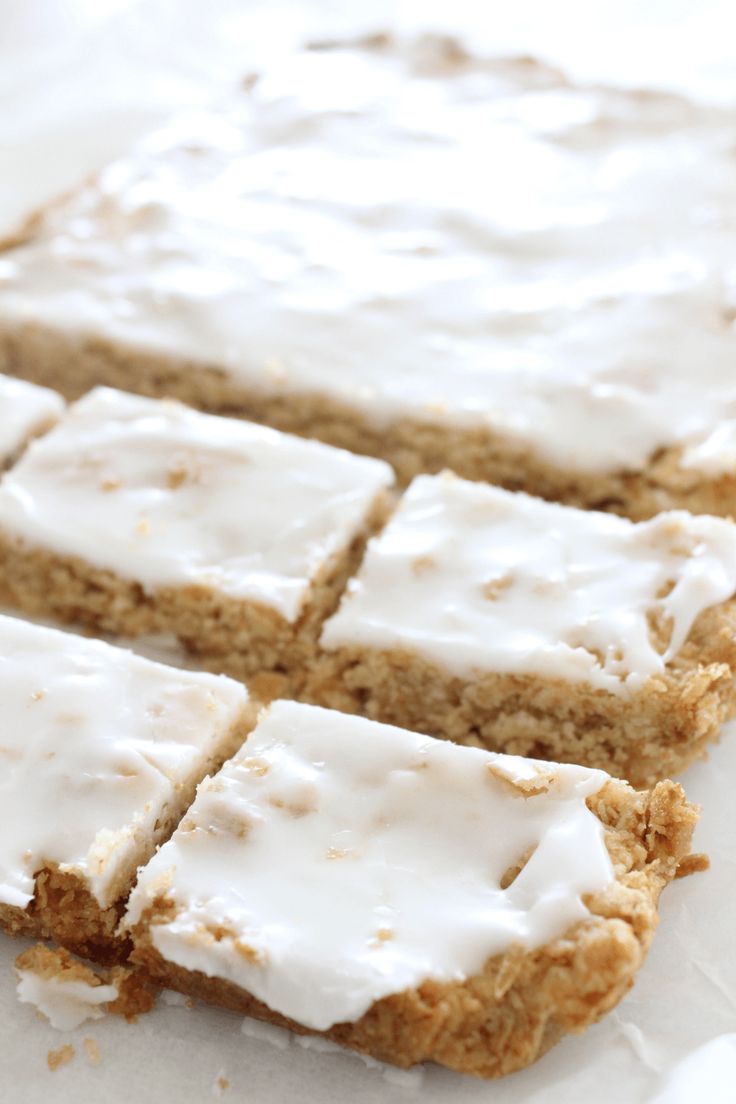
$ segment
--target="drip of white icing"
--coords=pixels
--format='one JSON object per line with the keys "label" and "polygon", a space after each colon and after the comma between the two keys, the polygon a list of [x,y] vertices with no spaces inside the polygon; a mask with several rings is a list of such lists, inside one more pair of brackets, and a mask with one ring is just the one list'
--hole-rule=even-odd
{"label": "drip of white icing", "polygon": [[[125,923],[133,927],[160,893],[176,903],[176,915],[150,928],[154,945],[170,962],[239,984],[275,1010],[317,1031],[359,1017],[377,1000],[431,979],[458,981],[481,970],[487,959],[515,945],[538,947],[590,915],[580,896],[606,887],[613,875],[600,824],[585,802],[609,777],[600,771],[520,759],[456,746],[364,719],[290,702],[278,702],[265,712],[243,748],[214,779],[203,782],[188,817],[140,875]],[[506,871],[532,853],[522,871],[505,890],[500,884]],[[532,779],[540,782],[533,797],[514,790],[513,782]]]}
{"label": "drip of white icing", "polygon": [[[323,629],[321,645],[330,651],[341,646],[409,650],[436,662],[442,669],[463,677],[485,672],[525,674],[587,682],[618,694],[638,689],[647,677],[661,673],[683,644],[698,614],[736,592],[736,526],[723,519],[672,511],[638,524],[612,515],[577,510],[446,475],[415,479],[385,530],[371,542],[358,575],[350,583],[341,605]],[[657,651],[647,618],[656,613],[672,626],[667,650]]]}
{"label": "drip of white icing", "polygon": [[736,478],[736,419],[730,419],[723,422],[701,440],[693,442],[685,448],[680,459],[680,467],[712,477],[728,475]]}
{"label": "drip of white icing", "polygon": [[31,970],[18,970],[17,996],[20,1002],[32,1004],[48,1019],[52,1027],[64,1031],[71,1031],[88,1020],[101,1019],[105,1014],[107,1004],[118,998],[118,988],[113,985],[93,985],[78,978],[69,979],[62,976],[43,977]]}
{"label": "drip of white icing", "polygon": [[11,377],[0,375],[0,465],[8,461],[22,446],[35,433],[49,426],[62,415],[64,404],[60,396],[53,391]]}
{"label": "drip of white icing", "polygon": [[0,616],[0,698],[3,714],[0,756],[0,902],[25,909],[34,895],[34,875],[49,862],[84,879],[100,905],[106,907],[120,877],[126,877],[155,828],[158,817],[164,817],[183,786],[205,773],[210,756],[215,754],[247,705],[246,688],[226,678],[168,668],[106,644]]}
{"label": "drip of white icing", "polygon": [[12,325],[37,322],[180,359],[184,372],[215,364],[246,389],[280,398],[308,393],[338,400],[379,427],[406,417],[440,425],[485,427],[563,468],[586,471],[642,468],[655,449],[699,438],[736,413],[733,256],[736,252],[736,184],[732,112],[697,107],[679,97],[574,86],[541,65],[467,60],[454,65],[439,52],[395,49],[305,52],[276,68],[224,110],[181,116],[51,215],[35,241],[10,253],[0,263],[0,317]]}
{"label": "drip of white icing", "polygon": [[394,481],[389,465],[250,423],[201,414],[179,404],[152,400],[100,387],[72,407],[59,426],[30,449],[0,488],[0,525],[4,531],[30,542],[111,570],[146,587],[198,584],[234,597],[255,599],[274,608],[294,622],[308,599],[311,580],[355,537],[378,494]]}

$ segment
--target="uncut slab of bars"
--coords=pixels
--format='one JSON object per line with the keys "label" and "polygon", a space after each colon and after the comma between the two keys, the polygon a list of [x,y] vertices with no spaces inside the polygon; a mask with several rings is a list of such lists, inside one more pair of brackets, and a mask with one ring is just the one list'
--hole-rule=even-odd
{"label": "uncut slab of bars", "polygon": [[375,39],[304,52],[270,68],[216,109],[178,116],[124,160],[31,223],[24,242],[0,256],[0,368],[77,397],[98,383],[181,400],[211,411],[238,415],[390,460],[402,479],[448,467],[466,477],[639,518],[673,507],[728,515],[736,504],[736,342],[727,277],[736,247],[736,164],[732,156],[734,114],[663,94],[577,86],[557,71],[528,60],[474,58],[446,39],[397,44]]}

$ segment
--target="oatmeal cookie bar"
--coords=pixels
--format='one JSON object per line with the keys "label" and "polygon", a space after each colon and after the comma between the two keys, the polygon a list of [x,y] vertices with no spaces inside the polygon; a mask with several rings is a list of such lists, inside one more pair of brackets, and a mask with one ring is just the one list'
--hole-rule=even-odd
{"label": "oatmeal cookie bar", "polygon": [[299,676],[315,647],[322,620],[333,610],[366,540],[387,509],[387,492],[393,478],[389,465],[252,424],[202,414],[179,405],[100,388],[75,404],[55,430],[33,445],[0,485],[0,591],[7,601],[31,613],[86,623],[97,630],[133,636],[149,632],[173,632],[209,667],[241,677],[261,676],[257,687],[266,696],[271,686]]}
{"label": "oatmeal cookie bar", "polygon": [[732,113],[663,94],[576,86],[555,70],[529,60],[480,60],[437,38],[410,44],[377,40],[306,51],[271,68],[217,109],[179,116],[132,154],[36,221],[26,242],[0,256],[0,370],[50,385],[75,398],[97,383],[181,400],[214,412],[234,414],[389,460],[403,479],[444,469],[550,498],[642,517],[673,506],[726,515],[736,511],[736,335],[728,274],[736,247],[736,179]]}
{"label": "oatmeal cookie bar", "polygon": [[173,669],[101,643],[0,615],[0,704],[3,720],[0,742],[0,926],[12,933],[52,939],[89,957],[109,962],[125,954],[126,940],[117,934],[118,922],[137,870],[172,832],[192,799],[196,784],[240,745],[252,722],[246,687],[223,677]]}
{"label": "oatmeal cookie bar", "polygon": [[363,564],[321,637],[323,656],[314,669],[306,695],[310,700],[438,736],[497,750],[599,767],[639,785],[670,776],[701,755],[734,711],[736,655],[736,525],[724,519],[671,511],[644,522],[564,506],[447,475],[418,477],[407,491],[387,527],[368,547]]}
{"label": "oatmeal cookie bar", "polygon": [[675,783],[665,782],[642,794],[594,769],[527,760],[458,746],[355,717],[292,702],[275,702],[263,715],[243,747],[218,775],[203,782],[188,816],[139,876],[124,923],[133,932],[133,959],[161,984],[302,1033],[314,1033],[405,1068],[427,1059],[479,1077],[497,1077],[534,1061],[565,1033],[582,1031],[616,1004],[632,984],[654,933],[658,894],[671,879],[700,865],[688,852],[696,814]]}

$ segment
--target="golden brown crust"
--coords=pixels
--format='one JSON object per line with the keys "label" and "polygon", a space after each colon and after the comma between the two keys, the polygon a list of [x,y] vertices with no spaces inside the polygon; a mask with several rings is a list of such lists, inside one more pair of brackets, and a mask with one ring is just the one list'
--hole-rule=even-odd
{"label": "golden brown crust", "polygon": [[15,965],[18,970],[30,972],[45,980],[53,978],[62,982],[71,981],[80,981],[92,987],[111,984],[117,988],[118,996],[113,1000],[107,1002],[105,1006],[108,1013],[123,1016],[130,1022],[153,1008],[155,1003],[155,993],[146,977],[138,969],[118,964],[109,970],[98,973],[77,959],[64,947],[52,947],[39,943],[23,952],[16,958]]}
{"label": "golden brown crust", "polygon": [[0,534],[0,602],[36,616],[52,616],[63,622],[82,624],[99,633],[115,633],[131,637],[147,633],[174,633],[188,650],[197,656],[201,667],[248,681],[253,693],[264,700],[298,691],[307,666],[314,662],[321,625],[336,608],[348,579],[359,565],[368,538],[386,521],[392,499],[387,493],[379,493],[352,543],[329,561],[311,585],[308,603],[296,623],[289,623],[277,611],[253,601],[236,599],[202,586],[162,587],[148,594],[140,584],[94,566],[77,557],[61,555]]}
{"label": "golden brown crust", "polygon": [[48,865],[36,875],[33,901],[25,909],[0,903],[0,926],[10,935],[20,935],[57,941],[68,949],[89,959],[105,964],[124,961],[130,949],[129,941],[116,933],[124,908],[124,899],[116,901],[112,906],[103,909],[90,892],[84,881],[75,875]]}
{"label": "golden brown crust", "polygon": [[102,964],[123,963],[130,952],[130,941],[117,930],[138,868],[150,859],[158,846],[169,838],[193,801],[197,785],[206,774],[214,774],[228,757],[240,747],[254,723],[256,707],[249,703],[198,773],[179,787],[159,813],[154,830],[145,838],[139,840],[139,846],[110,888],[111,905],[102,908],[83,878],[73,873],[59,870],[56,864],[46,863],[35,876],[33,899],[25,909],[0,902],[0,927],[10,934],[53,940],[71,951]]}
{"label": "golden brown crust", "polygon": [[274,1012],[245,991],[228,982],[184,969],[164,960],[152,944],[150,926],[167,921],[175,910],[164,898],[155,904],[134,932],[135,949],[132,958],[160,984],[304,1034],[317,1033],[340,1044],[403,1067],[430,1060],[480,1077],[498,1077],[535,1061],[566,1032],[581,1032],[616,1004],[629,989],[651,941],[657,923],[656,904],[661,890],[687,862],[697,813],[674,782],[659,783],[652,791],[637,793],[623,783],[610,781],[588,803],[602,821],[616,879],[607,889],[586,899],[593,918],[566,932],[562,937],[529,953],[518,946],[490,959],[481,973],[461,983],[426,982],[421,987],[380,1000],[356,1023],[336,1025],[326,1032],[314,1032]]}
{"label": "golden brown crust", "polygon": [[407,418],[376,428],[353,409],[323,394],[284,394],[262,394],[236,383],[222,366],[152,353],[96,337],[69,334],[30,323],[5,321],[0,324],[0,371],[55,388],[69,399],[77,398],[99,383],[155,397],[172,397],[209,412],[253,420],[306,437],[311,437],[363,454],[380,457],[392,464],[402,485],[417,475],[450,469],[468,479],[485,481],[585,508],[607,510],[641,520],[665,509],[680,508],[723,516],[736,514],[736,475],[709,478],[680,467],[681,447],[660,448],[642,471],[575,472],[557,468],[520,444],[482,427],[471,428]]}
{"label": "golden brown crust", "polygon": [[722,724],[736,712],[736,599],[702,612],[683,647],[662,676],[652,677],[633,696],[620,696],[583,684],[521,675],[487,674],[468,680],[452,676],[436,664],[413,653],[345,647],[321,656],[310,674],[302,696],[308,701],[461,743],[514,754],[598,767],[641,786],[680,772],[706,752],[708,744],[718,740]]}
{"label": "golden brown crust", "polygon": [[80,981],[95,987],[103,984],[102,979],[88,966],[76,959],[64,948],[51,948],[39,942],[16,957],[15,965],[18,970],[31,972],[43,979],[55,978],[59,980]]}

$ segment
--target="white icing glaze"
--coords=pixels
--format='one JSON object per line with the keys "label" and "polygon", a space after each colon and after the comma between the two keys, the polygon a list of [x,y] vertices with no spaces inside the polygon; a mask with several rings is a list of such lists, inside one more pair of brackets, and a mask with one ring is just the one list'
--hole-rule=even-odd
{"label": "white icing glaze", "polygon": [[0,374],[0,465],[9,461],[31,436],[49,426],[61,416],[64,408],[63,400],[56,392]]}
{"label": "white icing glaze", "polygon": [[701,440],[693,442],[685,448],[680,459],[680,467],[687,470],[692,469],[709,477],[736,476],[736,419],[730,419],[722,422],[710,433]]}
{"label": "white icing glaze", "polygon": [[[359,573],[350,583],[338,611],[326,624],[320,641],[328,651],[344,645],[383,649],[403,648],[434,660],[444,669],[464,677],[483,672],[528,674],[585,682],[615,692],[635,691],[647,677],[661,673],[682,645],[699,613],[736,592],[736,528],[730,521],[678,511],[665,513],[641,524],[603,513],[581,511],[447,475],[419,477],[413,482],[385,530],[370,543]],[[668,649],[660,655],[650,637],[647,613],[658,613],[673,620]],[[660,598],[669,582],[676,585]]]}
{"label": "white icing glaze", "polygon": [[[584,803],[608,778],[603,772],[526,760],[460,747],[364,719],[283,700],[269,707],[240,752],[212,779],[201,784],[195,803],[178,830],[141,873],[125,923],[133,926],[154,897],[162,892],[177,904],[176,917],[151,927],[153,943],[168,961],[237,983],[280,1013],[316,1030],[359,1018],[375,1001],[432,979],[459,980],[480,971],[487,959],[517,943],[529,948],[541,945],[589,916],[580,895],[602,889],[613,877],[601,825]],[[499,887],[504,873],[533,847],[535,852],[516,880],[505,890]],[[543,792],[523,798],[506,780],[538,778]]]}
{"label": "white icing glaze", "polygon": [[105,336],[125,346],[219,366],[245,388],[275,396],[305,393],[328,395],[380,426],[407,415],[431,423],[485,426],[567,469],[641,468],[655,449],[702,436],[736,411],[733,257],[736,245],[736,162],[732,156],[734,116],[671,96],[573,86],[543,66],[505,61],[468,63],[455,69],[425,47],[416,51],[343,49],[291,57],[221,111],[182,116],[52,215],[39,238],[0,261],[0,317],[13,323],[40,321],[79,335]]}
{"label": "white icing glaze", "polygon": [[128,871],[181,787],[205,773],[209,756],[217,752],[247,704],[246,688],[227,678],[169,668],[105,644],[0,615],[0,700],[3,718],[0,755],[0,902],[24,909],[34,894],[34,875],[48,862],[83,878],[101,907],[109,906],[116,881]]}
{"label": "white icing glaze", "polygon": [[236,598],[251,598],[274,608],[294,622],[308,599],[311,579],[354,539],[378,493],[394,481],[389,465],[249,423],[200,414],[179,404],[148,399],[99,388],[73,406],[59,426],[30,449],[0,487],[0,525],[5,532],[54,551],[75,556],[139,582],[152,591],[156,586],[199,584]]}
{"label": "white icing glaze", "polygon": [[93,985],[78,978],[67,978],[62,975],[43,977],[34,971],[17,969],[18,978],[17,993],[19,1001],[34,1005],[49,1021],[52,1027],[64,1031],[73,1030],[86,1021],[100,1019],[105,1015],[107,1003],[118,998],[118,988],[113,985]]}

